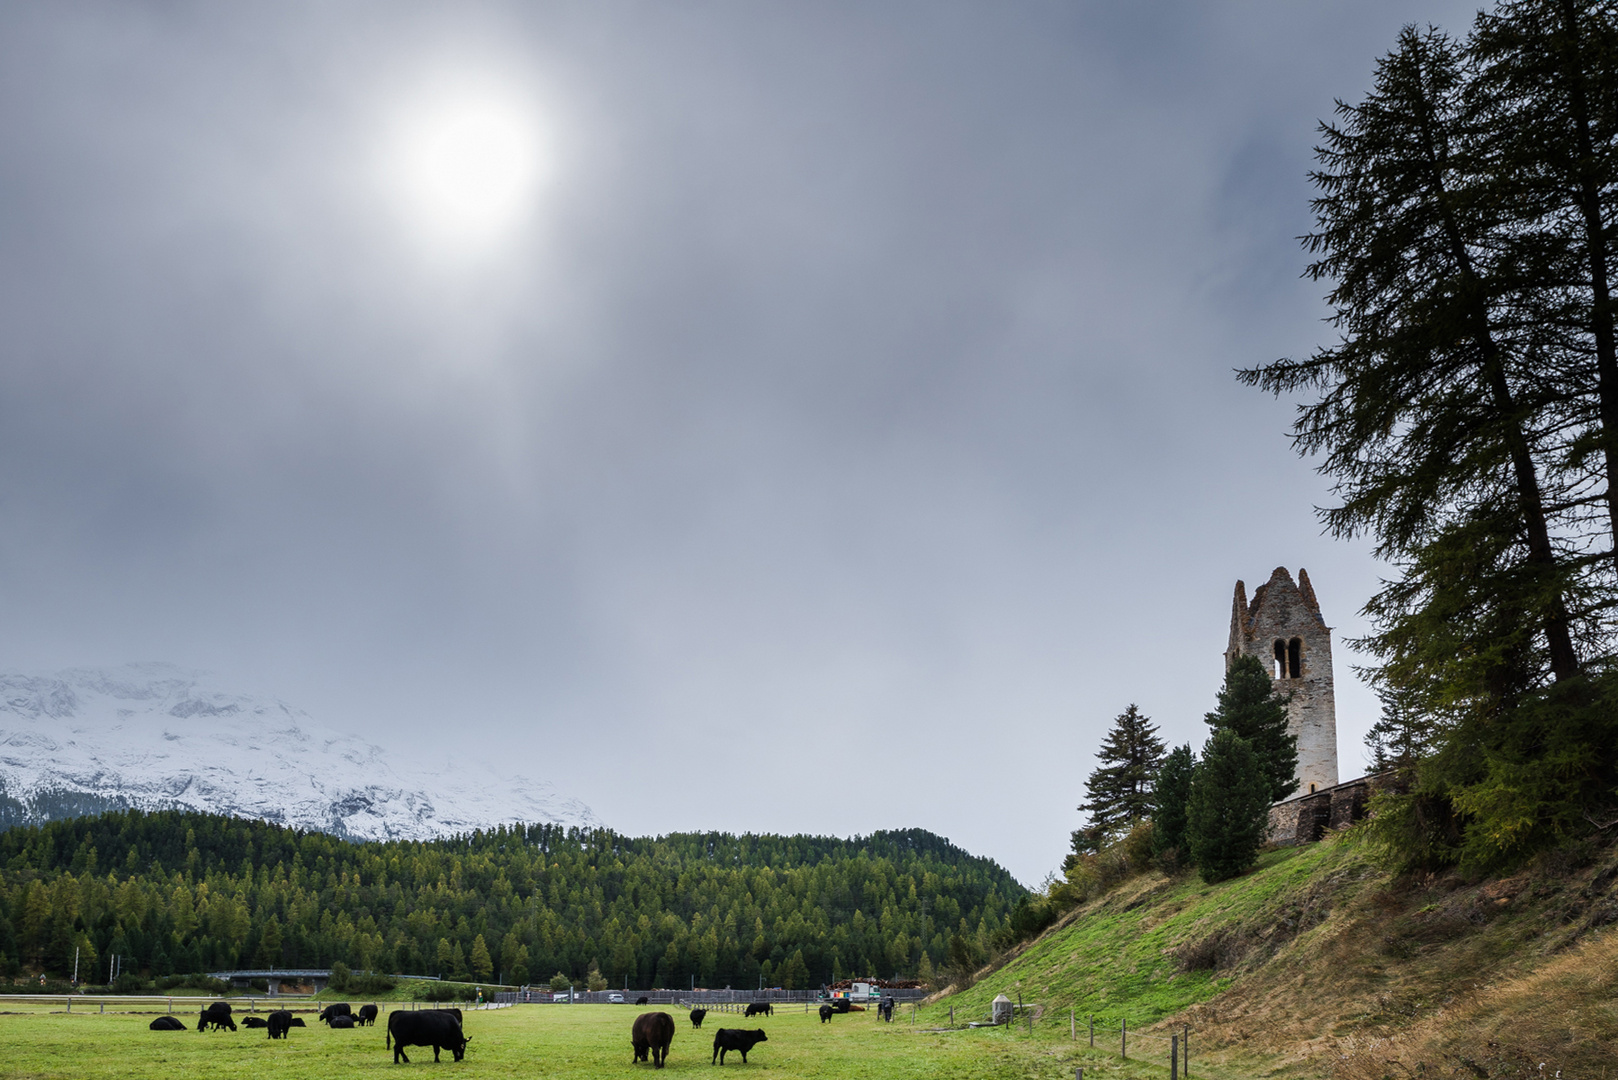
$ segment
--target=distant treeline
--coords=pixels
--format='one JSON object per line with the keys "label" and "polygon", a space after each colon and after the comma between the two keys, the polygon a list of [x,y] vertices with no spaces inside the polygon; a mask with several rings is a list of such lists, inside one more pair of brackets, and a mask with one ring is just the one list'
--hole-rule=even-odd
{"label": "distant treeline", "polygon": [[0,971],[68,976],[78,949],[81,982],[106,982],[112,953],[131,977],[255,967],[329,967],[519,983],[548,980],[555,971],[582,982],[594,967],[611,986],[647,987],[809,985],[857,974],[925,976],[963,946],[977,947],[1001,928],[1025,891],[1004,869],[924,830],[881,832],[860,839],[710,833],[634,839],[608,830],[546,825],[512,826],[444,840],[357,843],[262,822],[187,812],[121,811],[0,832]]}

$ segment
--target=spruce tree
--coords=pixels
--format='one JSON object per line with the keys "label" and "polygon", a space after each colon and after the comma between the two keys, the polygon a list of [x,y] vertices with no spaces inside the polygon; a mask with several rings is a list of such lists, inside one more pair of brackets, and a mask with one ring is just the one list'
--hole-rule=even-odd
{"label": "spruce tree", "polygon": [[1229,730],[1246,741],[1258,758],[1264,779],[1263,790],[1269,802],[1280,801],[1297,790],[1297,738],[1289,730],[1287,710],[1289,698],[1274,691],[1270,675],[1256,657],[1242,655],[1230,667],[1218,696],[1216,709],[1204,718],[1214,731]]}
{"label": "spruce tree", "polygon": [[1236,876],[1253,867],[1267,831],[1269,802],[1267,795],[1267,780],[1260,759],[1249,743],[1229,728],[1216,730],[1204,747],[1202,760],[1194,770],[1187,816],[1187,835],[1190,851],[1205,882],[1213,883]]}
{"label": "spruce tree", "polygon": [[1153,830],[1152,837],[1154,855],[1176,852],[1180,859],[1190,861],[1190,852],[1187,843],[1187,815],[1196,760],[1189,743],[1171,750],[1164,760],[1156,782],[1152,812]]}
{"label": "spruce tree", "polygon": [[1163,758],[1164,746],[1149,718],[1141,714],[1134,703],[1116,718],[1097,756],[1102,765],[1091,773],[1086,783],[1087,801],[1077,808],[1090,816],[1088,825],[1072,834],[1074,853],[1081,854],[1096,851],[1128,830],[1133,824],[1150,816],[1154,784]]}
{"label": "spruce tree", "polygon": [[1433,734],[1431,721],[1411,705],[1407,694],[1392,688],[1384,688],[1380,694],[1382,705],[1381,715],[1367,734],[1367,746],[1371,753],[1371,768],[1375,773],[1396,772],[1408,778],[1418,761],[1426,755]]}

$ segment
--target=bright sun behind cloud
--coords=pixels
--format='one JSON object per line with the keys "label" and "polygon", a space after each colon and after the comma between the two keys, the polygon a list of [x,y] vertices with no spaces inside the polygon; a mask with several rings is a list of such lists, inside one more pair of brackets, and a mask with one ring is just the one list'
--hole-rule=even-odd
{"label": "bright sun behind cloud", "polygon": [[528,221],[550,166],[546,134],[539,113],[522,94],[486,83],[437,84],[400,107],[390,127],[383,167],[385,184],[407,229],[445,255],[474,255],[498,248]]}

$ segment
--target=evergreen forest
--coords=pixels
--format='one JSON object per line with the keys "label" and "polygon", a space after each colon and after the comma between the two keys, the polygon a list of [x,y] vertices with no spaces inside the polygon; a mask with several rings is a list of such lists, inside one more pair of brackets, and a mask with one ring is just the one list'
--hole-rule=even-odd
{"label": "evergreen forest", "polygon": [[635,839],[608,830],[521,824],[435,841],[356,842],[255,821],[177,811],[123,811],[0,832],[0,971],[68,977],[78,950],[81,982],[106,983],[113,953],[127,975],[148,977],[229,969],[349,966],[352,970],[521,984],[546,981],[555,972],[632,988],[772,985],[798,989],[854,975],[928,977],[952,952],[981,950],[1028,893],[1003,869],[923,830],[890,831],[857,838],[699,833]]}

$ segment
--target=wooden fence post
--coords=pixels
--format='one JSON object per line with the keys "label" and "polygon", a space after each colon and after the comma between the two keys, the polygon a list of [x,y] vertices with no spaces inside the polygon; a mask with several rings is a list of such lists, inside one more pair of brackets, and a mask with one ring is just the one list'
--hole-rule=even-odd
{"label": "wooden fence post", "polygon": [[1170,1080],[1178,1080],[1179,1074],[1179,1037],[1176,1035],[1171,1035],[1171,1047]]}
{"label": "wooden fence post", "polygon": [[1121,1057],[1127,1060],[1127,1018],[1121,1019]]}
{"label": "wooden fence post", "polygon": [[1076,1041],[1076,1011],[1070,1007],[1070,1041]]}
{"label": "wooden fence post", "polygon": [[1095,1045],[1094,1020],[1093,1013],[1089,1017],[1089,1044],[1092,1049]]}
{"label": "wooden fence post", "polygon": [[1189,1076],[1189,1026],[1187,1024],[1182,1026],[1183,1075],[1188,1078]]}

